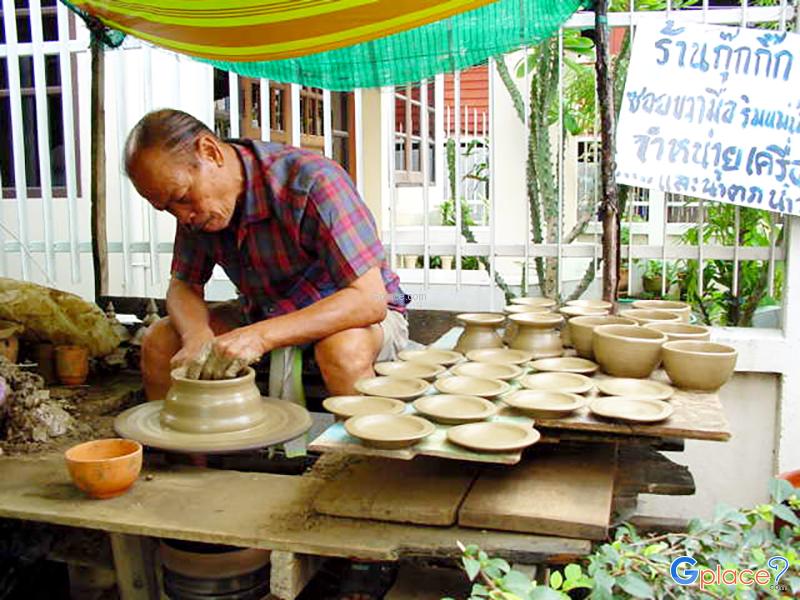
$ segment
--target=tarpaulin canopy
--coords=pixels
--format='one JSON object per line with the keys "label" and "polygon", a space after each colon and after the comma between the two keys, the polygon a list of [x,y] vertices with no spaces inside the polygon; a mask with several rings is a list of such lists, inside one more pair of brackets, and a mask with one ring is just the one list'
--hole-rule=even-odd
{"label": "tarpaulin canopy", "polygon": [[580,7],[583,0],[451,0],[443,2],[425,0],[96,0],[71,0],[74,5],[101,20],[107,26],[177,52],[188,54],[240,75],[265,78],[339,90],[406,83],[479,63],[488,57],[538,42],[554,33],[563,22]]}

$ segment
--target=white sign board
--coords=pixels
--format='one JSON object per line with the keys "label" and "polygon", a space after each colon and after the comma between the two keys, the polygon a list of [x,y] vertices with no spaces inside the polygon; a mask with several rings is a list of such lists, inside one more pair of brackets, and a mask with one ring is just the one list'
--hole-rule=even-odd
{"label": "white sign board", "polygon": [[700,25],[642,24],[636,32],[617,132],[617,182],[625,184],[791,214],[800,214],[800,35],[763,30]]}

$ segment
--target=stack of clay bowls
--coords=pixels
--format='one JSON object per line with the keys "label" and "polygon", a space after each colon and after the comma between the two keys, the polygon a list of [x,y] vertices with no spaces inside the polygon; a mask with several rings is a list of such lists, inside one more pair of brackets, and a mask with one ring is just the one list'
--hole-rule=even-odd
{"label": "stack of clay bowls", "polygon": [[678,315],[682,322],[687,323],[690,321],[691,307],[688,303],[680,301],[664,300],[635,300],[632,305],[632,309],[657,310],[666,311]]}
{"label": "stack of clay bowls", "polygon": [[562,356],[563,352],[562,338],[557,330],[562,324],[565,319],[560,315],[552,313],[521,313],[509,315],[509,320],[516,325],[517,331],[509,345],[512,349],[525,350],[531,352],[534,359]]}
{"label": "stack of clay bowls", "polygon": [[601,316],[608,315],[613,305],[609,302],[601,300],[573,300],[568,302],[558,311],[565,317],[566,321],[561,331],[562,343],[564,347],[573,347],[569,322],[572,318],[580,316]]}
{"label": "stack of clay bowls", "polygon": [[456,320],[462,325],[464,329],[455,346],[455,351],[462,353],[481,348],[503,348],[503,341],[497,330],[505,321],[505,315],[498,313],[464,313],[456,316]]}

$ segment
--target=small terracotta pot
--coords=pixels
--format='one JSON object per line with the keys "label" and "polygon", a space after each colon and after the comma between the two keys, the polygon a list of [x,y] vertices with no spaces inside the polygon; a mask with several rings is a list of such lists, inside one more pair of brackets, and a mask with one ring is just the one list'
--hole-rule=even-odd
{"label": "small terracotta pot", "polygon": [[664,369],[674,385],[681,388],[705,391],[715,391],[727,382],[733,374],[737,358],[737,352],[735,348],[723,344],[701,341],[678,340],[665,342],[662,349],[662,356]]}
{"label": "small terracotta pot", "polygon": [[496,329],[502,325],[505,320],[505,316],[497,313],[465,313],[456,316],[457,320],[463,325],[464,329],[455,346],[457,352],[465,353],[471,350],[486,348],[503,348],[503,341]]}
{"label": "small terracotta pot", "polygon": [[54,384],[58,381],[55,362],[55,348],[53,344],[49,343],[39,343],[34,346],[34,360],[37,364],[37,371],[43,378],[48,385]]}
{"label": "small terracotta pot", "polygon": [[89,364],[88,360],[89,356],[88,349],[82,346],[65,345],[55,346],[56,370],[59,380],[65,385],[79,385],[85,383],[89,370]]}
{"label": "small terracotta pot", "polygon": [[605,372],[612,376],[630,378],[647,378],[657,366],[661,357],[661,347],[668,339],[666,335],[656,330],[633,325],[601,325],[593,328],[593,351],[595,360]]}
{"label": "small terracotta pot", "polygon": [[8,321],[0,321],[0,356],[3,356],[11,362],[16,363],[18,358],[19,348],[19,336],[20,326],[16,323]]}
{"label": "small terracotta pot", "polygon": [[65,459],[69,473],[75,485],[93,498],[103,499],[115,497],[127,491],[137,478],[141,470],[143,450],[141,444],[133,440],[116,438],[85,442],[66,450]]}
{"label": "small terracotta pot", "polygon": [[563,347],[560,334],[557,329],[565,321],[561,315],[536,313],[522,313],[509,316],[510,320],[516,323],[519,329],[510,344],[511,349],[525,350],[533,353],[533,359],[563,356]]}

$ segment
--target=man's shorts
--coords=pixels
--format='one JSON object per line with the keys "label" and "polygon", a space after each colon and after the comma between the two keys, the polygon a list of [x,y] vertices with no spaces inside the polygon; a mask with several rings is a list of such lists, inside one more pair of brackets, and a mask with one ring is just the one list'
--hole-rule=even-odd
{"label": "man's shorts", "polygon": [[[403,314],[388,308],[386,316],[379,324],[383,334],[383,343],[375,362],[397,360],[399,352],[407,346],[409,339],[409,333],[407,317]],[[218,303],[210,303],[210,309],[215,320],[219,320],[232,329],[247,325],[249,322],[242,310],[242,306],[238,300],[232,300]]]}

